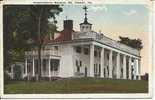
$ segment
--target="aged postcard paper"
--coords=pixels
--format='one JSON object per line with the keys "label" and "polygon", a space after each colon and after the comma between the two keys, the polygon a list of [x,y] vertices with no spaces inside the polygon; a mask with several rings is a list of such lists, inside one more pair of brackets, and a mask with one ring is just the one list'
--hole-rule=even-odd
{"label": "aged postcard paper", "polygon": [[51,98],[55,99],[89,98],[152,98],[152,86],[153,88],[152,79],[152,56],[153,52],[152,43],[152,31],[153,25],[152,21],[153,17],[153,1],[147,0],[106,0],[102,1],[98,0],[94,1],[88,0],[85,1],[81,0],[36,0],[33,1],[29,0],[24,1],[12,0],[8,0],[4,1],[1,1],[0,10],[1,15],[0,24],[0,42],[0,50],[1,58],[0,62],[1,78],[1,92],[2,98]]}

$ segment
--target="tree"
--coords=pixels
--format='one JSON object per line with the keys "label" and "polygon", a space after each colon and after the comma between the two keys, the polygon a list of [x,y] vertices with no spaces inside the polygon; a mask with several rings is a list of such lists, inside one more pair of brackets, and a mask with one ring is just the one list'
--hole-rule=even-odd
{"label": "tree", "polygon": [[122,43],[136,49],[141,50],[143,48],[142,41],[143,40],[137,39],[130,39],[127,37],[121,37],[120,35],[119,39],[120,39],[118,42]]}
{"label": "tree", "polygon": [[[24,51],[33,48],[31,49],[37,48],[38,52],[38,72],[39,78],[41,75],[41,55],[41,51],[42,47],[46,44],[45,38],[46,38],[48,34],[51,34],[55,32],[57,27],[55,26],[56,20],[56,15],[58,15],[62,10],[62,8],[58,5],[32,5],[26,6],[28,5],[22,6],[7,6],[9,5],[5,6],[4,7],[3,13],[4,12],[3,16],[4,20],[3,22],[4,26],[3,31],[4,29],[4,64],[5,66],[9,66],[8,64],[15,61],[12,59],[17,58],[24,57]],[[53,19],[53,23],[51,23],[50,24],[49,19]],[[18,55],[21,57],[16,57]],[[29,43],[30,41],[31,39],[31,43]]]}
{"label": "tree", "polygon": [[28,36],[23,35],[27,32],[22,31],[24,32],[20,31],[23,30],[23,22],[24,24],[27,20],[28,14],[27,6],[11,6],[7,5],[6,7],[6,4],[3,8],[3,38],[4,42],[3,40],[4,56],[4,67],[5,65],[4,69],[7,70],[5,69],[9,68],[10,64],[18,60],[22,57],[24,57],[22,52],[26,49],[28,45],[26,45],[26,41],[28,38]]}
{"label": "tree", "polygon": [[[52,29],[49,26],[49,19],[53,18],[54,22],[56,22],[55,19],[55,15],[59,14],[62,10],[58,5],[47,6],[43,5],[38,5],[40,6],[36,5],[38,6],[31,6],[30,10],[31,12],[31,16],[29,21],[32,21],[28,23],[29,29],[30,29],[30,33],[33,33],[31,37],[33,38],[31,39],[35,41],[34,42],[33,44],[37,47],[38,53],[38,73],[40,79],[41,76],[41,51],[43,47],[46,43],[45,37],[46,39],[47,34],[49,34],[49,29]],[[53,32],[57,31],[55,30],[56,26],[53,30]]]}

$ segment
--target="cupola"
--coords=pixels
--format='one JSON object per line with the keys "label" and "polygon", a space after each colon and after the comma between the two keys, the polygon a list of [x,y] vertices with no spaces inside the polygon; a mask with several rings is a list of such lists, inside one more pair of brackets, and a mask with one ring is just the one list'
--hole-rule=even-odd
{"label": "cupola", "polygon": [[87,13],[87,9],[88,9],[85,5],[83,8],[85,12],[85,16],[84,21],[83,23],[80,23],[80,31],[83,32],[87,32],[91,31],[92,25],[92,24],[88,22]]}

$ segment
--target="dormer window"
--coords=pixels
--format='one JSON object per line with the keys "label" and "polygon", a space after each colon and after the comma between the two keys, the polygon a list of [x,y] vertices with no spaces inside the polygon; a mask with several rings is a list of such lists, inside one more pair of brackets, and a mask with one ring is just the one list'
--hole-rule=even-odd
{"label": "dormer window", "polygon": [[82,26],[82,29],[84,29],[84,26]]}
{"label": "dormer window", "polygon": [[86,26],[86,29],[88,29],[88,26]]}

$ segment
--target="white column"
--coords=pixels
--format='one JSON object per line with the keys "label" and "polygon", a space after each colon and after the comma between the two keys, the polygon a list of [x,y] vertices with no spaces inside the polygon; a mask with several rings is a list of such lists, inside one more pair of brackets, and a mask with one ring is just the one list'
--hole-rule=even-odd
{"label": "white column", "polygon": [[137,74],[137,59],[134,59],[134,74],[133,72],[134,76],[134,80],[136,80]]}
{"label": "white column", "polygon": [[100,60],[101,68],[100,67],[101,74],[100,72],[101,77],[105,77],[104,74],[104,48],[101,48],[101,54],[100,58],[101,56]]}
{"label": "white column", "polygon": [[141,66],[141,63],[139,58],[137,61],[138,61],[138,66],[137,64],[138,72],[138,80],[141,80],[141,72],[140,74],[141,70],[140,72],[141,68],[140,70]]}
{"label": "white column", "polygon": [[119,79],[120,79],[121,72],[120,69],[120,53],[117,53],[117,60],[116,73],[116,78]]}
{"label": "white column", "polygon": [[27,76],[28,75],[27,70],[27,58],[25,58],[25,75]]}
{"label": "white column", "polygon": [[92,45],[94,44],[90,45],[90,68],[89,69],[90,73],[90,77],[94,77],[94,45]]}
{"label": "white column", "polygon": [[126,70],[126,55],[123,55],[123,79],[125,79],[127,78],[126,75],[127,77],[126,73],[127,75]]}
{"label": "white column", "polygon": [[34,56],[33,58],[33,62],[32,60],[33,65],[32,68],[33,66],[32,71],[33,71],[32,74],[33,78],[35,75],[35,71],[33,70],[35,70],[34,66],[35,68],[34,61]]}
{"label": "white column", "polygon": [[130,80],[131,78],[131,57],[129,57],[129,66],[128,64],[129,72],[128,74],[130,75],[128,75]]}
{"label": "white column", "polygon": [[50,56],[49,59],[49,64],[48,62],[49,68],[48,67],[49,71],[48,69],[49,72],[49,79],[51,79],[51,72],[50,68],[51,70],[50,61]]}
{"label": "white column", "polygon": [[110,50],[109,57],[109,78],[112,78],[112,66],[113,68],[112,63],[112,50]]}

